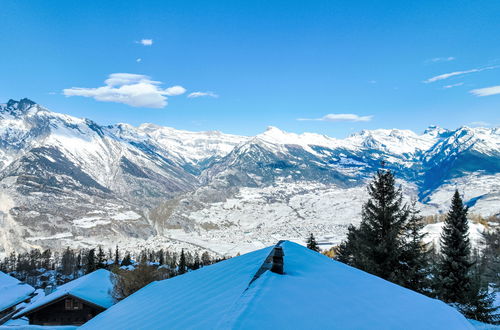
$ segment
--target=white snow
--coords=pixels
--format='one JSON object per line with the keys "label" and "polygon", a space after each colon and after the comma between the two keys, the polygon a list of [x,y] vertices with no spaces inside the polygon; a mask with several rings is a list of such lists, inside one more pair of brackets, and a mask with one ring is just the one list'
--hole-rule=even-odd
{"label": "white snow", "polygon": [[29,285],[21,282],[15,278],[0,271],[0,312],[6,309],[16,305],[20,303],[29,298],[31,294],[36,290]]}
{"label": "white snow", "polygon": [[115,213],[108,216],[106,215],[92,215],[85,217],[77,219],[71,220],[74,226],[86,229],[93,228],[99,225],[107,225],[111,223],[111,220],[120,221],[132,221],[140,219],[142,216],[133,211],[129,210],[129,211]]}
{"label": "white snow", "polygon": [[74,235],[70,232],[63,232],[65,233],[60,233],[50,236],[46,236],[30,237],[26,238],[26,240],[31,241],[45,240],[60,239],[71,237]]}
{"label": "white snow", "polygon": [[136,220],[141,218],[141,215],[138,214],[133,211],[127,211],[123,213],[116,214],[113,216],[111,217],[115,220]]}
{"label": "white snow", "polygon": [[280,275],[267,271],[251,284],[251,280],[272,249],[269,247],[179,276],[150,284],[83,325],[81,329],[219,329],[410,329],[473,329],[472,325],[456,310],[442,302],[422,295],[338,262],[291,242],[283,242],[285,275]]}
{"label": "white snow", "polygon": [[[438,250],[440,246],[440,241],[441,233],[445,222],[437,222],[439,223],[429,224],[424,227],[424,232],[428,233],[424,238],[424,242],[428,243],[432,243]],[[481,224],[472,222],[473,221],[468,221],[469,231],[469,237],[473,247],[477,247],[481,245],[483,239],[481,234],[485,231],[485,227]]]}
{"label": "white snow", "polygon": [[113,285],[111,277],[112,275],[108,270],[100,269],[62,285],[50,294],[33,302],[14,316],[16,318],[22,317],[31,311],[37,308],[67,295],[76,297],[106,309],[113,305],[114,302],[112,296]]}

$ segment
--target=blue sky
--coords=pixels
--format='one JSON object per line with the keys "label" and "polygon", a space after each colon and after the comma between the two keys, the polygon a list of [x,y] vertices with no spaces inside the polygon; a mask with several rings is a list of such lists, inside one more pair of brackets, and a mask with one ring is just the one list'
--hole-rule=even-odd
{"label": "blue sky", "polygon": [[92,119],[102,124],[125,122],[136,125],[147,122],[189,130],[219,130],[230,133],[252,135],[262,132],[270,125],[298,133],[306,131],[341,137],[362,129],[387,128],[411,129],[419,133],[432,124],[450,128],[466,125],[500,125],[500,32],[500,1],[171,1],[5,1],[0,4],[0,102],[27,97],[55,111]]}

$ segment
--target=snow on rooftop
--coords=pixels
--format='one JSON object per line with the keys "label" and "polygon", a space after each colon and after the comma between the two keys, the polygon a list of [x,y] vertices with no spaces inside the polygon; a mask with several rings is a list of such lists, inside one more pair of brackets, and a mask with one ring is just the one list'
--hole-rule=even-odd
{"label": "snow on rooftop", "polygon": [[29,298],[31,294],[36,290],[29,285],[21,282],[15,278],[0,271],[0,312],[6,309],[16,305]]}
{"label": "snow on rooftop", "polygon": [[69,282],[62,285],[50,294],[37,300],[15,315],[13,316],[16,318],[21,317],[40,307],[55,301],[66,295],[70,295],[99,306],[105,309],[113,305],[113,300],[112,295],[113,285],[110,272],[102,268],[91,273]]}
{"label": "snow on rooftop", "polygon": [[285,328],[304,329],[326,328],[333,329],[472,329],[471,324],[457,311],[444,303],[427,297],[336,261],[291,242],[286,241],[282,245],[284,252],[284,276],[267,271],[249,285],[253,277],[271,251],[270,247],[227,260],[174,278],[152,283],[84,324],[81,329],[162,329],[166,328],[183,329],[187,328],[202,329],[281,329]]}

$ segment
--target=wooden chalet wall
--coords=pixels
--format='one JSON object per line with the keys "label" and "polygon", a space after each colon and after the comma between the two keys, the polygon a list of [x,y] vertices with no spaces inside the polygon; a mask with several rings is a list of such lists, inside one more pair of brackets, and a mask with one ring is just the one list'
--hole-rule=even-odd
{"label": "wooden chalet wall", "polygon": [[81,325],[105,310],[104,309],[74,297],[65,297],[51,304],[43,306],[27,315],[29,319],[29,324],[40,325]]}

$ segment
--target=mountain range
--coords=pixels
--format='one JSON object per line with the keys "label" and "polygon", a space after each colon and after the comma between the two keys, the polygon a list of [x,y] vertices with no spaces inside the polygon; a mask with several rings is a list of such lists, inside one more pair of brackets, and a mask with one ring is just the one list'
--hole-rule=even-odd
{"label": "mountain range", "polygon": [[343,238],[348,224],[359,222],[361,207],[367,196],[366,184],[383,161],[395,174],[408,199],[415,199],[423,214],[438,214],[446,211],[453,191],[458,187],[473,214],[500,216],[500,128],[478,128],[462,127],[452,130],[432,126],[419,135],[409,130],[389,129],[364,130],[341,140],[313,133],[293,134],[270,126],[264,133],[251,137],[225,134],[217,131],[191,132],[149,124],[136,127],[126,124],[103,126],[89,120],[52,112],[28,99],[0,104],[0,255],[15,249],[37,247],[57,249],[68,246],[95,247],[98,243],[108,247],[118,244],[126,249],[169,247],[173,248],[186,247],[208,249],[218,254],[237,254],[269,245],[283,238],[302,241],[312,232],[325,244],[336,244]]}

